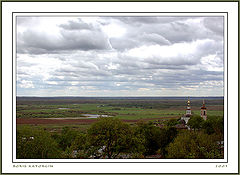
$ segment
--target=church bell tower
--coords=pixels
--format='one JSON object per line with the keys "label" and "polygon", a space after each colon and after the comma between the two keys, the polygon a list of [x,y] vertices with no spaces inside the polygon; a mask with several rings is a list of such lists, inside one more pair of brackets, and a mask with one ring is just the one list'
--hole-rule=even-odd
{"label": "church bell tower", "polygon": [[186,116],[190,116],[189,117],[191,116],[191,111],[190,100],[188,96],[187,106],[186,111]]}
{"label": "church bell tower", "polygon": [[189,97],[188,98],[186,112],[186,116],[190,117],[192,114],[190,102]]}
{"label": "church bell tower", "polygon": [[207,120],[207,108],[205,106],[205,102],[203,99],[203,103],[201,109],[201,117],[205,120]]}
{"label": "church bell tower", "polygon": [[186,110],[186,114],[184,114],[181,118],[181,120],[184,120],[185,124],[187,124],[189,120],[192,115],[191,111],[190,100],[188,96],[188,98]]}

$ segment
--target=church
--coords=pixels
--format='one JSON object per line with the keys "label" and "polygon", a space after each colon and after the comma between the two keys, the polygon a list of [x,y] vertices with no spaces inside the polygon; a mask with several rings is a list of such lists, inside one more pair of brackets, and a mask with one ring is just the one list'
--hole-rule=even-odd
{"label": "church", "polygon": [[[188,97],[186,109],[186,113],[181,117],[182,118],[180,119],[185,121],[185,124],[187,124],[192,115],[190,98]],[[200,115],[203,119],[203,120],[207,120],[207,109],[205,105],[205,101],[203,99],[203,103],[201,108]]]}

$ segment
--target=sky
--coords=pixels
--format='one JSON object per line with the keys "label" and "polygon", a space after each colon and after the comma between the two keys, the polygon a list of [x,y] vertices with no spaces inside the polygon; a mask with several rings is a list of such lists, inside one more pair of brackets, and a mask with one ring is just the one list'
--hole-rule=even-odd
{"label": "sky", "polygon": [[224,76],[224,56],[223,17],[219,16],[208,17],[188,16],[184,17],[176,16],[123,16],[53,17],[45,17],[17,16],[17,52],[16,56],[17,70],[17,82],[16,84],[17,96],[119,96],[223,96],[224,86],[223,78]]}

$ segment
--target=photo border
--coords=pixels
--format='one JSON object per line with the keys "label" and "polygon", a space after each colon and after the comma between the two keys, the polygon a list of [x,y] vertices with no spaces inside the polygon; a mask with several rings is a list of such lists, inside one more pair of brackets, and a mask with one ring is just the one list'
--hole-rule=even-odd
{"label": "photo border", "polygon": [[[12,103],[12,159],[12,163],[228,163],[228,17],[228,12],[12,12],[12,98],[13,96]],[[210,159],[205,159],[204,158],[205,162],[193,162],[193,160],[201,160],[199,159],[180,159],[183,160],[189,160],[180,162],[174,161],[169,162],[171,159],[157,159],[159,160],[166,160],[167,162],[158,162],[154,161],[154,162],[150,161],[144,162],[145,161],[139,162],[131,161],[132,159],[124,159],[124,162],[111,161],[107,162],[108,161],[80,162],[71,162],[71,160],[77,160],[75,159],[67,159],[67,162],[62,161],[56,162],[52,161],[50,162],[42,161],[38,162],[24,161],[23,162],[19,161],[14,161],[14,134],[13,136],[14,130],[14,113],[17,111],[14,108],[14,101],[16,102],[17,95],[16,92],[16,83],[14,83],[14,74],[13,70],[15,69],[15,79],[16,81],[17,69],[17,60],[14,56],[14,48],[13,46],[15,43],[15,56],[17,55],[17,32],[17,25],[13,23],[16,21],[17,16],[24,17],[18,14],[32,14],[28,16],[31,17],[87,17],[95,17],[101,15],[93,15],[96,14],[104,14],[100,17],[114,17],[106,14],[154,14],[148,17],[161,17],[161,14],[179,14],[175,16],[173,15],[166,16],[168,15],[163,15],[164,17],[212,17],[208,14],[214,14],[213,16],[221,16],[221,14],[226,14],[223,16],[224,20],[223,25],[225,30],[225,25],[227,30],[227,32],[224,30],[223,37],[223,48],[224,58],[226,53],[226,58],[223,60],[227,62],[227,68],[225,63],[224,65],[223,78],[224,79],[226,74],[227,79],[226,83],[227,87],[223,87],[223,92],[224,106],[226,101],[226,106],[227,112],[225,117],[224,115],[224,123],[227,122],[226,127],[227,125],[226,131],[227,129],[226,143],[224,140],[224,145],[227,145],[226,153],[224,152],[224,156],[223,161],[219,162],[209,162]],[[65,16],[61,14],[74,14],[79,14],[80,15]],[[116,17],[123,17],[122,15],[116,15]],[[145,15],[143,15],[133,15],[137,17]],[[14,30],[15,32],[15,42],[14,44]],[[225,88],[227,89],[227,94],[225,94]],[[182,14],[191,14],[189,15],[179,15]],[[15,126],[17,126],[16,119],[15,121]],[[141,159],[144,160],[153,160],[151,159]],[[127,18],[131,15],[126,15]],[[226,81],[223,81],[224,86]],[[56,159],[59,160],[66,160],[64,159]],[[225,127],[224,129],[224,136],[225,134]],[[15,90],[15,97],[14,94],[14,88]],[[216,160],[222,160],[220,159],[213,159]],[[61,15],[55,15],[59,13]],[[15,67],[13,66],[15,61]],[[225,156],[227,157],[225,162]],[[50,160],[56,160],[55,158]],[[91,160],[90,158],[85,160]],[[226,47],[227,50],[225,50],[225,45]],[[38,15],[33,15],[37,13]],[[44,14],[40,16],[39,14]],[[16,135],[17,130],[15,130]],[[17,160],[22,160],[21,158]],[[227,72],[225,73],[226,68]],[[198,14],[196,15],[194,16],[194,14]],[[227,22],[226,25],[225,20]],[[209,15],[203,15],[207,14]],[[225,136],[224,139],[225,141]],[[42,159],[45,160],[47,159]],[[98,159],[101,160],[103,159]],[[14,19],[15,16],[15,20]]]}
{"label": "photo border", "polygon": [[[239,0],[195,0],[197,1],[191,0],[186,0],[182,1],[174,0],[152,0],[148,1],[140,0],[118,0],[114,1],[110,0],[111,1],[83,0],[84,1],[78,0],[72,0],[68,1],[64,0],[23,0],[25,1],[17,0],[1,0],[1,44],[3,41],[2,36],[3,26],[2,28],[3,20],[3,2],[7,2],[7,3],[11,4],[11,2],[40,2],[44,3],[49,2],[103,2],[174,2],[178,3],[183,2],[200,2],[204,3],[211,2],[219,3],[223,2],[232,3],[232,8],[237,7],[237,13],[234,8],[234,11],[238,14],[233,18],[237,18],[235,27],[239,30],[233,33],[239,35],[233,42],[239,46],[239,37],[240,32],[239,29],[240,25],[239,20],[240,15],[239,8],[240,10],[239,4]],[[43,171],[39,167],[39,172],[36,173],[36,169],[32,169],[31,171],[27,171],[19,168],[19,172],[15,168],[6,169],[6,163],[3,167],[3,156],[2,154],[4,150],[2,149],[3,143],[3,118],[1,117],[1,145],[0,143],[1,149],[1,163],[0,165],[2,174],[47,174],[104,174],[130,174],[130,172],[124,173],[115,173],[111,172],[97,173],[96,172],[90,173],[85,173],[80,171],[72,173],[66,173],[68,172],[60,173],[56,173],[56,170],[53,172],[49,170]],[[196,173],[196,171],[187,172],[183,173],[172,173],[166,172],[162,173],[162,171],[146,172],[146,171],[138,173],[131,173],[132,174],[205,174],[211,172],[211,174],[239,174],[239,167],[240,147],[238,146],[236,150],[234,146],[234,151],[238,151],[236,155],[231,154],[229,158],[230,163],[232,163],[234,167],[228,167],[227,170],[221,169],[223,170],[214,170],[210,169],[201,173]],[[233,106],[237,106],[235,113],[238,117],[235,121],[238,126],[233,127],[236,129],[237,137],[233,137],[238,141],[234,142],[239,145],[239,128],[240,122],[239,118],[240,114],[240,104],[239,95],[240,91],[239,86],[240,84],[239,79],[240,72],[239,68],[240,66],[240,62],[238,61],[236,65],[238,67],[237,74],[235,74],[238,78],[234,78],[235,84],[237,84],[237,90],[234,88],[230,88],[235,92],[239,94],[235,96],[239,99],[233,98],[235,103],[238,103]],[[6,73],[1,69],[0,74],[1,72],[1,116],[3,115],[3,99],[7,99],[2,96],[4,94],[3,90],[5,86],[2,82],[3,81],[3,77],[2,73]],[[231,60],[236,58],[235,55],[239,59],[239,50],[229,48],[235,52],[234,56]],[[1,52],[1,61],[0,63],[2,69],[3,67],[3,45],[0,50]],[[234,81],[230,81],[230,85],[232,85]],[[220,166],[226,164],[215,164]],[[232,142],[232,138],[228,143]],[[48,161],[43,163],[48,164]],[[102,172],[104,171],[101,168],[100,170]],[[232,98],[229,98],[230,102]],[[236,165],[234,161],[237,161]],[[230,74],[232,75],[233,70]],[[232,35],[231,36],[232,39]]]}

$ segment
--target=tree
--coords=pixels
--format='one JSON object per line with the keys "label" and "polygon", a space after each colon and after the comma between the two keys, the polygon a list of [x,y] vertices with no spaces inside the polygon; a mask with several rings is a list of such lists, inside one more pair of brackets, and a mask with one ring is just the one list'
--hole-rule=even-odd
{"label": "tree", "polygon": [[160,144],[160,151],[159,153],[164,157],[166,156],[167,152],[166,147],[174,140],[178,133],[177,129],[174,127],[169,127],[167,128],[161,129],[161,133],[159,138]]}
{"label": "tree", "polygon": [[213,127],[215,131],[216,134],[221,135],[222,135],[223,138],[224,130],[224,118],[222,117],[215,117],[215,119],[213,123]]}
{"label": "tree", "polygon": [[143,143],[145,148],[144,155],[144,156],[148,155],[152,155],[156,153],[156,151],[160,148],[159,144],[160,145],[159,139],[160,133],[160,129],[156,127],[151,123],[143,123],[141,122],[136,125],[138,125],[136,129],[137,130],[136,132],[140,134],[143,139],[144,137],[144,143]]}
{"label": "tree", "polygon": [[195,116],[191,117],[187,124],[189,126],[191,127],[189,128],[195,129],[193,130],[200,129],[202,128],[202,125],[204,121],[202,118],[203,117],[198,116]]}
{"label": "tree", "polygon": [[78,134],[78,132],[74,130],[69,128],[70,127],[64,127],[58,139],[58,140],[60,147],[64,150],[68,147],[70,147],[73,141],[74,141]]}
{"label": "tree", "polygon": [[118,157],[120,153],[131,153],[135,152],[140,148],[138,148],[141,142],[141,138],[136,135],[134,135],[134,131],[128,124],[124,123],[118,119],[108,118],[100,118],[98,122],[95,123],[88,129],[87,134],[87,140],[88,148],[89,146],[88,152],[92,157],[97,158],[116,158]]}
{"label": "tree", "polygon": [[[79,133],[71,145],[72,146],[68,149],[72,150],[65,153],[70,153],[70,157],[79,158],[89,158],[90,154],[89,156],[87,149],[88,151],[87,138],[87,134],[83,133]],[[74,156],[73,154],[74,152]]]}
{"label": "tree", "polygon": [[173,142],[169,144],[170,145],[166,148],[168,153],[167,158],[175,158],[179,159],[184,158],[200,158],[198,159],[205,158],[223,158],[220,147],[219,146],[215,137],[211,135],[206,134],[202,132],[193,132],[185,131],[187,132],[183,132],[175,138]]}
{"label": "tree", "polygon": [[204,128],[204,132],[208,134],[215,134],[219,136],[219,137],[223,139],[224,127],[224,121],[223,117],[211,116],[209,116],[207,120],[203,122],[202,127],[203,130]]}
{"label": "tree", "polygon": [[172,127],[173,127],[179,123],[180,122],[176,119],[171,119],[167,121],[167,126]]}
{"label": "tree", "polygon": [[165,149],[168,144],[176,137],[177,133],[177,132],[176,128],[170,127],[162,129],[159,128],[155,126],[150,122],[151,123],[141,123],[141,121],[138,125],[137,129],[139,134],[141,134],[144,139],[144,148],[145,146],[144,156],[156,154],[159,149],[161,150],[160,153],[164,156],[166,152]]}
{"label": "tree", "polygon": [[33,158],[37,159],[46,158],[59,158],[60,152],[58,145],[55,140],[51,138],[50,134],[42,129],[37,128],[23,127],[25,128],[18,129],[17,132],[17,158],[20,159],[29,159]]}
{"label": "tree", "polygon": [[214,133],[215,133],[214,126],[213,128],[214,124],[214,121],[212,120],[207,120],[203,122],[202,127],[202,128],[206,134],[210,135]]}

